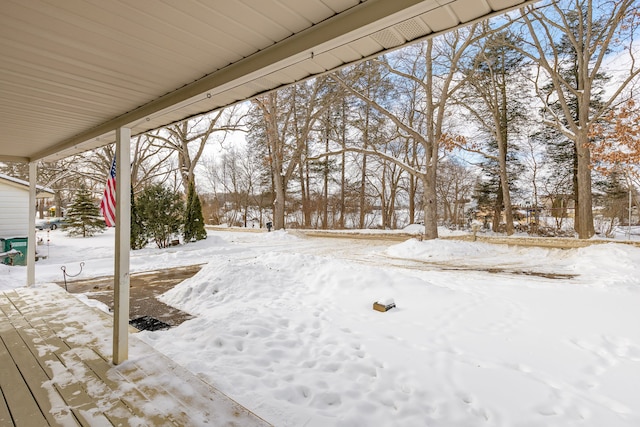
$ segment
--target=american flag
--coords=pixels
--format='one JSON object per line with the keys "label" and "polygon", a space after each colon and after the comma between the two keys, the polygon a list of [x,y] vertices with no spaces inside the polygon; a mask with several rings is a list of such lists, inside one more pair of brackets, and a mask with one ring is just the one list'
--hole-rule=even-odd
{"label": "american flag", "polygon": [[116,194],[116,157],[114,156],[106,186],[100,205],[100,211],[104,218],[107,226],[111,227],[115,225],[115,206],[116,202],[115,198]]}

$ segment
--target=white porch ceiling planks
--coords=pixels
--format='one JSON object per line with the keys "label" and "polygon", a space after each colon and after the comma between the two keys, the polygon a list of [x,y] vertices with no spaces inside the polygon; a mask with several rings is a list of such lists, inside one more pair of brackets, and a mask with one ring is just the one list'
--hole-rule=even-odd
{"label": "white porch ceiling planks", "polygon": [[115,141],[115,128],[130,127],[134,135],[248,99],[261,93],[291,84],[385,52],[411,42],[436,35],[467,23],[529,4],[533,0],[164,0],[0,0],[0,160],[28,161],[60,158]]}

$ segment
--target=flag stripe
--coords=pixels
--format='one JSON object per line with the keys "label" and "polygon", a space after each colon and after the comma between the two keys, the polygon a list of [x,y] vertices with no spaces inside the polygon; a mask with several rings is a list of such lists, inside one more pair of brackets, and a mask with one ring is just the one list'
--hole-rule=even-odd
{"label": "flag stripe", "polygon": [[115,208],[116,202],[115,198],[116,194],[116,158],[114,156],[101,203],[100,204],[100,211],[104,218],[106,225],[110,227],[115,226]]}

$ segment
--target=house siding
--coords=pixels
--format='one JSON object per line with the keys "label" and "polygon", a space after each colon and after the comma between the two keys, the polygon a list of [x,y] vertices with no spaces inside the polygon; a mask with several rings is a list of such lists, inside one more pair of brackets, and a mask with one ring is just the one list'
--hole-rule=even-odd
{"label": "house siding", "polygon": [[22,189],[4,182],[0,181],[0,237],[4,238],[21,237],[26,237],[28,232],[28,220],[29,198],[29,193],[28,189]]}

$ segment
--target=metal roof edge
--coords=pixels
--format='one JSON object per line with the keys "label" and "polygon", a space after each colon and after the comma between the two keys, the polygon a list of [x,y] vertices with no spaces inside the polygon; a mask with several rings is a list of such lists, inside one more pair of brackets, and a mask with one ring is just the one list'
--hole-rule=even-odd
{"label": "metal roof edge", "polygon": [[[24,186],[28,188],[31,184],[29,182],[0,173],[0,180],[6,181],[12,184],[17,184],[21,186]],[[55,191],[53,189],[39,185],[36,185],[36,189],[42,192],[46,192],[51,194],[54,195]]]}

